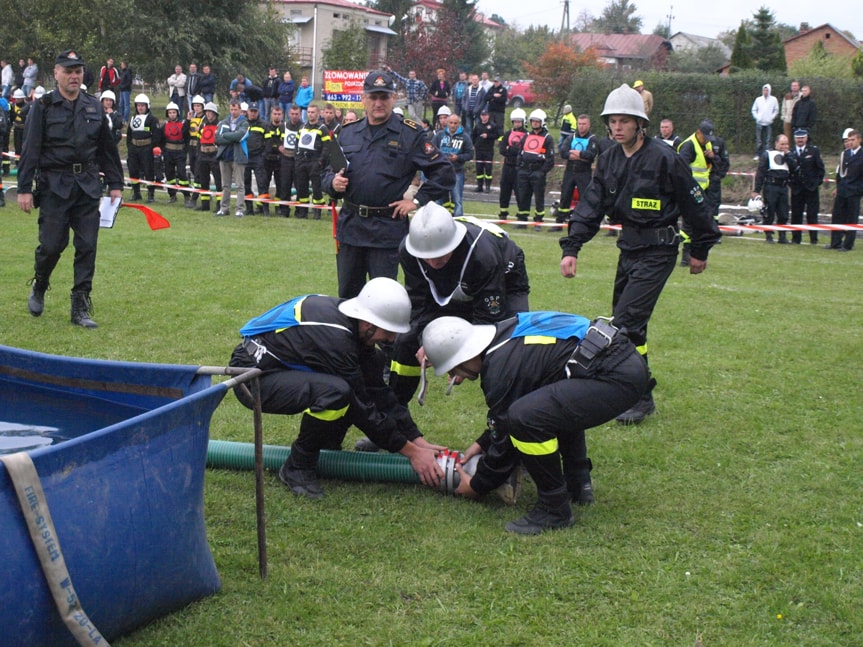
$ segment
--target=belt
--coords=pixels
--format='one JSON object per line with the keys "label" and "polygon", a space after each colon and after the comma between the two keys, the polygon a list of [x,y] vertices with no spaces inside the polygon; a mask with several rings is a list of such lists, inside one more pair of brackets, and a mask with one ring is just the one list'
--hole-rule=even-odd
{"label": "belt", "polygon": [[75,163],[70,165],[62,166],[42,167],[42,171],[63,172],[70,172],[74,174],[79,174],[91,171],[92,170],[98,170],[98,165],[91,163]]}
{"label": "belt", "polygon": [[366,218],[370,216],[391,217],[395,211],[395,207],[375,207],[360,205],[344,200],[342,209],[346,208],[351,211],[355,212],[360,218]]}
{"label": "belt", "polygon": [[608,349],[619,332],[618,328],[612,325],[610,319],[598,318],[592,322],[585,335],[578,344],[567,362],[565,371],[568,378],[571,378],[571,368],[573,372],[577,367],[588,369],[596,357]]}
{"label": "belt", "polygon": [[189,142],[189,146],[192,147],[197,147],[199,144],[199,139],[195,138],[191,138]]}
{"label": "belt", "polygon": [[218,146],[214,145],[210,145],[202,144],[200,147],[200,152],[205,153],[214,153],[218,151]]}
{"label": "belt", "polygon": [[787,179],[783,179],[767,177],[765,179],[765,183],[770,185],[783,187],[787,185],[788,181]]}
{"label": "belt", "polygon": [[152,138],[148,138],[144,139],[130,139],[130,143],[135,146],[140,147],[148,146],[152,144]]}
{"label": "belt", "polygon": [[680,235],[676,228],[672,225],[653,229],[642,229],[624,226],[621,231],[620,238],[621,242],[625,242],[634,245],[658,246],[673,245],[677,245],[680,239]]}
{"label": "belt", "polygon": [[288,150],[281,152],[281,155],[288,158],[293,159],[296,157],[296,151],[293,150],[287,151]]}
{"label": "belt", "polygon": [[167,150],[178,151],[185,151],[185,146],[181,143],[175,143],[169,142],[164,145]]}

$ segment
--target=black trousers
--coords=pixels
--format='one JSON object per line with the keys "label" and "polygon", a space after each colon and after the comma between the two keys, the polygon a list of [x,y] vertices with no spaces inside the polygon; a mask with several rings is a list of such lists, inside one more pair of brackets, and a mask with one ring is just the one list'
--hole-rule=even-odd
{"label": "black trousers", "polygon": [[358,295],[368,279],[382,277],[397,279],[399,265],[398,248],[385,248],[365,246],[358,246],[340,243],[336,258],[337,262],[338,290],[340,298],[352,298]]}
{"label": "black trousers", "polygon": [[[295,176],[295,158],[291,157],[282,156],[280,163],[280,186],[278,196],[280,200],[286,201],[290,201],[292,196],[292,186],[294,186]],[[290,208],[287,206],[282,207],[287,211]]]}
{"label": "black trousers", "polygon": [[[793,187],[791,195],[791,225],[802,225],[804,210],[806,214],[806,223],[809,225],[818,225],[818,214],[820,207],[819,189],[809,190],[802,187]],[[802,243],[802,231],[794,231],[792,234],[792,242],[798,244]],[[818,232],[815,230],[809,230],[810,243],[815,244],[818,242]]]}
{"label": "black trousers", "polygon": [[[832,214],[832,224],[854,225],[858,223],[859,217],[861,196],[841,197],[837,195],[835,199]],[[847,231],[835,231],[831,232],[831,247],[838,249],[841,247],[849,250],[853,248],[857,233],[854,229]]]}
{"label": "black trousers", "polygon": [[584,430],[604,424],[625,411],[638,401],[648,385],[648,370],[644,360],[625,336],[618,336],[610,348],[594,360],[590,368],[583,375],[551,383],[523,396],[511,404],[506,412],[504,430],[508,433],[526,468],[536,484],[538,491],[547,492],[559,489],[575,479],[567,479],[560,463],[577,465],[585,459]]}
{"label": "black trousers", "polygon": [[[314,204],[324,204],[321,182],[321,164],[319,158],[297,157],[295,163],[295,179],[297,191],[297,198],[298,202],[308,205],[310,195],[309,186],[311,183],[311,197]],[[299,207],[298,211],[303,208],[306,214],[309,211],[303,207]]]}
{"label": "black trousers", "polygon": [[[155,179],[155,166],[152,146],[135,146],[127,142],[128,146],[127,165],[128,173],[130,178],[141,179],[152,181]],[[140,193],[140,184],[132,181],[131,185],[136,195]],[[148,191],[155,192],[155,187],[150,186]]]}
{"label": "black trousers", "polygon": [[[784,186],[766,184],[763,188],[763,194],[766,211],[764,218],[764,224],[771,225],[774,223],[781,225],[787,224],[789,215],[789,207],[788,188]],[[766,232],[766,238],[772,238],[772,232]],[[784,237],[785,233],[780,231],[780,237]]]}
{"label": "black trousers", "polygon": [[[177,151],[165,150],[163,154],[166,184],[177,184],[181,186],[189,186],[186,168],[186,155],[184,151]],[[168,189],[169,196],[176,196],[177,190],[175,189]]]}
{"label": "black trousers", "polygon": [[[201,189],[206,190],[210,190],[210,178],[212,176],[217,196],[222,192],[222,182],[220,165],[215,153],[209,154],[199,153],[197,160],[197,167],[195,171],[195,187]],[[202,202],[210,203],[210,195],[201,195]]]}
{"label": "black trousers", "polygon": [[583,196],[586,189],[590,182],[592,175],[591,170],[583,171],[571,171],[567,170],[564,175],[562,183],[559,212],[558,221],[562,222],[568,219],[575,189],[577,188],[579,193],[579,199]]}
{"label": "black trousers", "polygon": [[517,177],[517,191],[516,195],[518,206],[518,218],[525,221],[530,212],[531,198],[535,200],[535,220],[540,221],[545,214],[545,202],[546,174],[542,169],[534,170],[519,167]]}
{"label": "black trousers", "polygon": [[252,200],[254,196],[252,188],[252,174],[254,171],[258,195],[266,195],[269,191],[269,186],[268,179],[266,175],[264,157],[260,154],[249,155],[248,161],[244,169],[244,194],[246,200]]}
{"label": "black trousers", "polygon": [[69,198],[62,198],[50,191],[42,193],[38,219],[39,243],[35,251],[35,274],[39,280],[47,283],[63,252],[68,247],[70,230],[74,233],[73,242],[75,250],[74,265],[73,292],[90,293],[95,270],[97,243],[99,228],[99,199],[90,197],[76,183]]}
{"label": "black trousers", "polygon": [[517,192],[517,167],[513,165],[504,164],[502,168],[499,202],[500,210],[506,212],[509,208],[512,195],[515,193],[516,197],[516,203],[518,203]]}
{"label": "black trousers", "polygon": [[[281,185],[282,180],[281,175],[281,155],[275,157],[264,157],[264,182],[266,189],[266,197],[279,196],[282,194]],[[270,194],[269,189],[271,183],[275,183],[275,194]]]}

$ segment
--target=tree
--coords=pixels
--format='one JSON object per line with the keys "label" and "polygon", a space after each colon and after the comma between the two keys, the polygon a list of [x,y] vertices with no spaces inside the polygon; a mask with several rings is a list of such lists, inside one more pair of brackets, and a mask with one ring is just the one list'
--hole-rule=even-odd
{"label": "tree", "polygon": [[662,37],[668,39],[672,36],[669,24],[666,22],[658,22],[652,33]]}
{"label": "tree", "polygon": [[594,20],[590,31],[605,33],[634,34],[640,33],[642,25],[642,18],[635,15],[637,8],[635,4],[630,4],[629,0],[611,0],[610,4],[604,9],[600,17]]}
{"label": "tree", "polygon": [[500,16],[496,13],[493,13],[489,19],[492,21],[497,23],[503,26],[508,26],[508,24],[504,18]]}
{"label": "tree", "polygon": [[714,73],[728,61],[726,55],[718,45],[711,44],[703,48],[684,50],[676,50],[670,54],[668,61],[669,71],[685,73]]}
{"label": "tree", "polygon": [[394,19],[391,29],[396,32],[396,36],[392,38],[388,45],[388,51],[394,58],[402,55],[405,47],[405,36],[413,22],[411,10],[414,4],[414,0],[374,0],[368,3],[370,8],[393,15]]}
{"label": "tree", "polygon": [[738,29],[734,41],[734,45],[730,62],[732,71],[750,69],[754,67],[751,52],[751,40],[748,29],[743,20]]}
{"label": "tree", "polygon": [[785,72],[787,68],[784,49],[781,36],[772,13],[767,7],[762,6],[753,16],[755,25],[751,33],[750,55],[755,68],[764,71],[778,71]]}
{"label": "tree", "polygon": [[362,70],[367,68],[369,60],[366,31],[364,27],[358,20],[353,20],[346,30],[334,31],[329,41],[322,49],[322,64],[324,69],[335,70]]}
{"label": "tree", "polygon": [[579,53],[567,46],[553,41],[537,60],[536,64],[526,64],[527,71],[534,80],[533,88],[540,102],[555,106],[559,109],[569,98],[575,84],[576,78],[579,72],[587,68],[598,67],[598,63],[594,52],[590,49],[583,53]]}
{"label": "tree", "polygon": [[524,78],[528,75],[525,66],[525,61],[536,61],[546,50],[549,45],[556,40],[556,35],[549,27],[544,26],[532,26],[521,33],[511,29],[507,29],[496,37],[494,45],[494,53],[491,60],[492,66],[495,71],[503,76],[510,78]]}
{"label": "tree", "polygon": [[853,78],[853,56],[841,56],[830,54],[824,47],[822,41],[816,41],[808,56],[793,63],[788,73],[794,78],[810,78],[814,77],[835,78]]}
{"label": "tree", "polygon": [[863,78],[863,49],[858,49],[851,62],[851,68],[854,76],[858,78]]}

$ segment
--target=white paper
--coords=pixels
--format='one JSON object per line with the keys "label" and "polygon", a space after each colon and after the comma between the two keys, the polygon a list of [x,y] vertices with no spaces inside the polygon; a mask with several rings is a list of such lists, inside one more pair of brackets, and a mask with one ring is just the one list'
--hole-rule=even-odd
{"label": "white paper", "polygon": [[113,228],[116,216],[122,203],[122,198],[113,199],[109,196],[105,196],[100,199],[100,228]]}

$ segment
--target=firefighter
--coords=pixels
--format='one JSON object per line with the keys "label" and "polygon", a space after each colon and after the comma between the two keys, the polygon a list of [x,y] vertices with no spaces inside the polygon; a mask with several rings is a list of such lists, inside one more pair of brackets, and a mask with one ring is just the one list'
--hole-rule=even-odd
{"label": "firefighter", "polygon": [[514,192],[517,200],[517,173],[518,155],[522,139],[526,136],[525,124],[526,114],[522,109],[518,108],[511,111],[510,118],[513,127],[499,139],[499,151],[503,158],[501,177],[499,203],[499,219],[506,220],[509,215],[509,207],[511,198]]}
{"label": "firefighter", "polygon": [[[166,183],[170,185],[178,185],[182,187],[189,187],[189,183],[186,170],[186,152],[190,136],[188,122],[179,118],[180,112],[179,106],[173,102],[169,102],[166,108],[166,122],[162,125],[163,155]],[[175,203],[177,190],[173,188],[168,188],[169,203]],[[188,207],[189,200],[187,191],[180,190],[186,196],[185,203]]]}
{"label": "firefighter", "polygon": [[[211,101],[204,105],[204,117],[199,128],[199,142],[197,160],[197,166],[194,173],[194,189],[204,191],[200,195],[200,203],[193,208],[197,211],[209,211],[211,198],[210,189],[210,178],[212,174],[216,195],[222,191],[222,181],[220,167],[217,157],[218,147],[215,142],[215,138],[218,127],[218,106]],[[220,200],[216,198],[214,212],[220,208]],[[197,198],[197,193],[192,196],[193,203]]]}
{"label": "firefighter", "polygon": [[520,142],[518,157],[517,186],[518,220],[526,222],[530,213],[531,198],[533,197],[535,209],[533,219],[534,223],[541,223],[545,215],[545,200],[546,178],[554,165],[556,148],[552,137],[546,128],[546,113],[540,109],[536,109],[531,112],[529,119],[531,130]]}
{"label": "firefighter", "polygon": [[[158,119],[150,111],[150,101],[147,95],[142,93],[137,95],[134,100],[136,114],[131,116],[127,130],[127,165],[133,191],[132,200],[139,202],[142,198],[139,180],[143,179],[153,182],[155,178],[155,167],[153,155],[153,148],[160,145],[160,131]],[[154,203],[155,187],[151,183],[147,188],[148,194],[147,203]]]}
{"label": "firefighter", "polygon": [[[189,136],[188,143],[188,166],[191,174],[190,181],[190,185],[194,185],[194,177],[197,167],[197,163],[198,151],[200,143],[200,127],[204,117],[204,111],[205,99],[200,95],[195,95],[191,100],[191,110],[188,114],[187,120]],[[186,208],[195,208],[195,194],[190,194],[185,203]]]}

